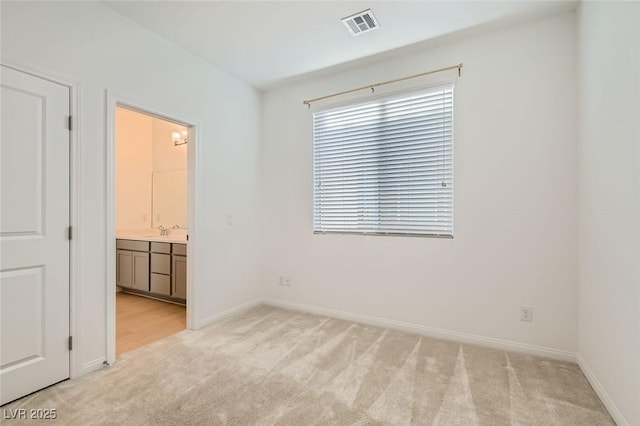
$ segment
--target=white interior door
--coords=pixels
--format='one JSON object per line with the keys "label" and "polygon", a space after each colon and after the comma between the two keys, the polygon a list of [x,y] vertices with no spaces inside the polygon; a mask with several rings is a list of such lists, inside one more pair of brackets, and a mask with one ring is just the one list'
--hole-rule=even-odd
{"label": "white interior door", "polygon": [[0,405],[8,402],[69,377],[69,244],[67,232],[69,224],[69,88],[2,66],[0,78],[1,85],[0,216]]}

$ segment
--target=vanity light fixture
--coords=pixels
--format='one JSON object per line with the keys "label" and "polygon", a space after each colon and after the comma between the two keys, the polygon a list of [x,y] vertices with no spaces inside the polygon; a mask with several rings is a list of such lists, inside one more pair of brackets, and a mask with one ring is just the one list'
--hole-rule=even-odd
{"label": "vanity light fixture", "polygon": [[173,142],[175,147],[176,146],[186,144],[187,144],[188,140],[188,132],[187,130],[183,130],[180,132],[175,131],[171,133],[171,139]]}

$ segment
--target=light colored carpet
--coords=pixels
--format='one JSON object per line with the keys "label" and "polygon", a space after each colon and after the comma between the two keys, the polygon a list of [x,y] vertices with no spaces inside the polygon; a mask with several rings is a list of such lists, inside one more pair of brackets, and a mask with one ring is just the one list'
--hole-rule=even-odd
{"label": "light colored carpet", "polygon": [[133,425],[416,425],[612,425],[612,421],[576,364],[428,338],[392,330],[265,306],[259,306],[239,316],[222,321],[199,331],[185,331],[126,354],[113,366],[73,381],[67,381],[6,406],[5,410],[21,408],[57,408],[58,420],[47,424],[81,425],[96,424]]}

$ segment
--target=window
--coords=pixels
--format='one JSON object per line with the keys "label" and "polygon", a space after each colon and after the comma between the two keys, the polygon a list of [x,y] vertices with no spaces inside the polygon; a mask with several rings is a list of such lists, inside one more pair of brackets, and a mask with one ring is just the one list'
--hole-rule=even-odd
{"label": "window", "polygon": [[317,112],[313,116],[314,160],[314,233],[343,233],[434,236],[453,236],[453,85],[411,93],[378,99],[359,104]]}

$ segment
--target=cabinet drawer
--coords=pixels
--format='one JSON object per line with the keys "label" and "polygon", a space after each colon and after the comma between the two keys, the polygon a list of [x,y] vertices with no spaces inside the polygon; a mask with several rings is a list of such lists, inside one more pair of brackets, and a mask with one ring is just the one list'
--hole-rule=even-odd
{"label": "cabinet drawer", "polygon": [[169,275],[171,274],[171,256],[167,254],[163,254],[151,253],[151,272]]}
{"label": "cabinet drawer", "polygon": [[137,251],[149,251],[149,241],[126,240],[122,239],[118,239],[116,242],[116,247],[117,249]]}
{"label": "cabinet drawer", "polygon": [[170,295],[171,291],[171,277],[168,275],[164,275],[155,273],[151,273],[150,290],[153,293],[165,295]]}
{"label": "cabinet drawer", "polygon": [[172,253],[176,255],[182,255],[186,256],[187,254],[187,245],[185,244],[178,244],[174,243],[173,245],[172,243],[173,248],[173,252]]}
{"label": "cabinet drawer", "polygon": [[156,253],[163,253],[170,254],[171,243],[153,242],[151,242],[151,252]]}

